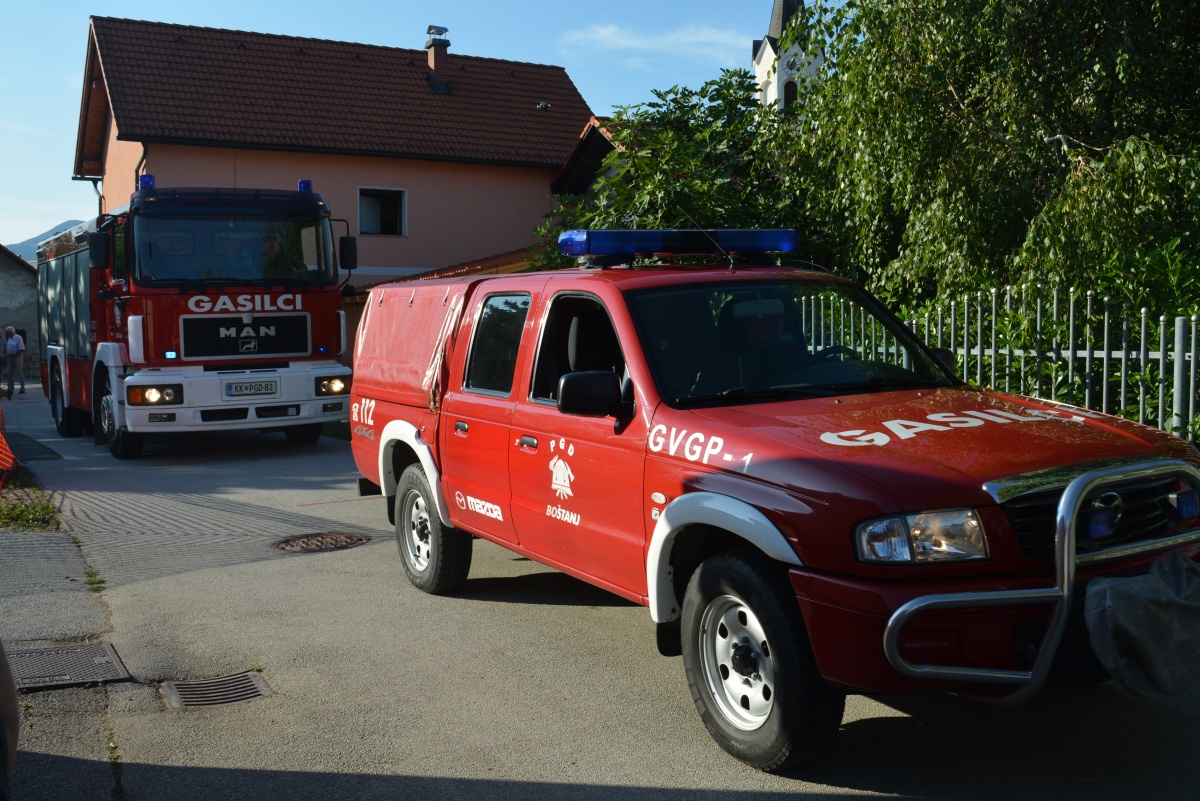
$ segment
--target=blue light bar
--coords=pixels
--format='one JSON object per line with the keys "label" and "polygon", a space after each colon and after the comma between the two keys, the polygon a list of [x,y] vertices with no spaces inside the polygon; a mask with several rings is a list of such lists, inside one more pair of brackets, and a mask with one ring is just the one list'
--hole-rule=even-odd
{"label": "blue light bar", "polygon": [[309,179],[301,179],[298,183],[298,191],[303,192],[312,192],[313,188],[313,182]]}
{"label": "blue light bar", "polygon": [[139,190],[155,190],[155,178],[153,174],[142,174],[139,179]]}
{"label": "blue light bar", "polygon": [[559,236],[559,250],[562,255],[577,257],[588,255],[665,255],[742,253],[790,252],[798,247],[798,234],[792,229],[672,229],[668,230],[569,230]]}

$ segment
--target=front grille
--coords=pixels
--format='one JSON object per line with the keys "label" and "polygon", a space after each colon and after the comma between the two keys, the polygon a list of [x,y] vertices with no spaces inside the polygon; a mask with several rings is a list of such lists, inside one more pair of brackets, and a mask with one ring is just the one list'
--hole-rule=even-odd
{"label": "front grille", "polygon": [[256,418],[263,419],[267,419],[294,416],[298,416],[300,411],[299,405],[285,405],[281,406],[267,406],[255,408]]}
{"label": "front grille", "polygon": [[305,313],[267,315],[247,315],[249,322],[242,316],[188,315],[180,318],[182,360],[221,358],[248,360],[263,357],[277,358],[281,356],[307,356],[311,352],[309,315]]}
{"label": "front grille", "polygon": [[[1117,492],[1123,501],[1123,512],[1113,534],[1100,540],[1090,540],[1081,527],[1077,528],[1076,552],[1082,554],[1097,552],[1119,545],[1150,540],[1169,535],[1176,516],[1168,497],[1177,488],[1177,476],[1159,476],[1108,483],[1094,489],[1083,500],[1081,511],[1089,510],[1096,499],[1109,492]],[[1020,495],[1001,505],[1026,557],[1033,559],[1053,559],[1058,504],[1064,488],[1059,487]]]}

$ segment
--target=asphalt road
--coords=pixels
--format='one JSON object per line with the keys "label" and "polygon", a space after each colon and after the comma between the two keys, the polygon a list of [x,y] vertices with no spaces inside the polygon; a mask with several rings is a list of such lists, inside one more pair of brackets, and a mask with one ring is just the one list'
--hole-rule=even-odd
{"label": "asphalt road", "polygon": [[[0,531],[0,635],[12,649],[83,640],[112,642],[135,681],[23,693],[25,723],[14,785],[15,799],[574,799],[614,800],[912,797],[926,799],[1193,799],[1200,772],[1200,690],[1164,702],[1146,702],[1110,684],[1082,690],[1051,689],[1023,708],[999,709],[945,695],[878,699],[850,697],[842,731],[820,760],[791,776],[762,775],[726,756],[708,737],[688,697],[680,660],[659,657],[648,611],[486,543],[477,543],[470,582],[455,598],[430,598],[407,585],[381,499],[358,499],[348,444],[326,437],[313,447],[292,447],[278,434],[215,435],[148,442],[144,457],[120,463],[88,437],[66,440],[56,435],[45,400],[35,391],[3,407],[15,448],[62,507],[62,532]],[[158,688],[161,682],[215,678],[258,669],[273,695],[230,705],[170,712]],[[359,533],[372,537],[364,546],[331,553],[289,554],[272,547],[284,537],[321,532]],[[89,570],[105,581],[103,592],[88,592],[83,579]]]}

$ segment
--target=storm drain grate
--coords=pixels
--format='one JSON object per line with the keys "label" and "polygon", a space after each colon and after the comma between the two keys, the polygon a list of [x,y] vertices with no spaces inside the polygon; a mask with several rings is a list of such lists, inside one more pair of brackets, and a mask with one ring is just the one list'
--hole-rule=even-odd
{"label": "storm drain grate", "polygon": [[7,652],[17,688],[28,689],[78,685],[97,682],[128,681],[131,676],[121,661],[112,645],[108,643],[88,643],[72,645],[13,650]]}
{"label": "storm drain grate", "polygon": [[365,535],[341,532],[325,532],[321,533],[301,535],[290,537],[275,543],[276,548],[290,552],[318,552],[348,549],[367,542],[369,538]]}
{"label": "storm drain grate", "polygon": [[164,682],[160,688],[170,709],[179,710],[190,707],[207,707],[233,704],[273,695],[270,689],[257,672],[252,671],[246,673],[199,681],[178,681]]}

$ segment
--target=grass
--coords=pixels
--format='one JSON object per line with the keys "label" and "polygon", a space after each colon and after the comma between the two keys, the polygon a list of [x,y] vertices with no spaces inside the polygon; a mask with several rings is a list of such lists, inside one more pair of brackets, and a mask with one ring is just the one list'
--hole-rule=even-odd
{"label": "grass", "polygon": [[7,482],[0,490],[0,528],[17,528],[39,530],[56,530],[59,524],[58,511],[50,496],[39,487],[32,473],[22,465],[14,471]]}

